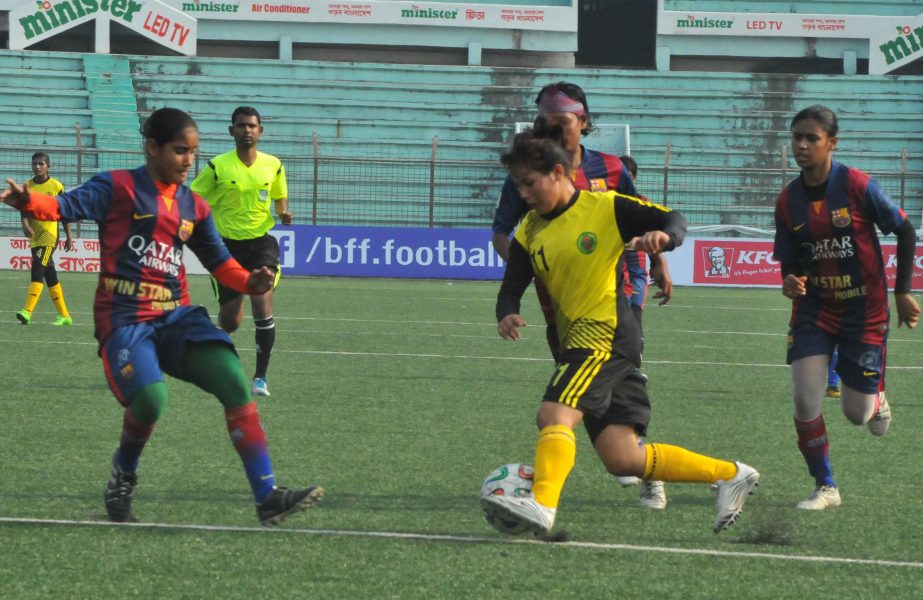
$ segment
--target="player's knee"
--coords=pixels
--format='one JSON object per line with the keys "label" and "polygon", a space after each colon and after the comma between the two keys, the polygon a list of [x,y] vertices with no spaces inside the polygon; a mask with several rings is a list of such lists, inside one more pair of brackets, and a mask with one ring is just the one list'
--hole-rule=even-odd
{"label": "player's knee", "polygon": [[166,409],[168,404],[168,395],[166,386],[163,381],[157,381],[142,388],[132,399],[130,405],[130,409],[138,420],[146,424],[152,425],[158,422]]}
{"label": "player's knee", "polygon": [[860,426],[866,424],[873,415],[873,409],[865,403],[853,403],[843,402],[842,407],[843,413],[849,422],[855,425]]}
{"label": "player's knee", "polygon": [[229,333],[233,333],[239,328],[241,320],[234,315],[228,315],[220,314],[218,319],[220,327]]}
{"label": "player's knee", "polygon": [[606,456],[602,457],[605,468],[611,475],[618,476],[641,476],[643,470],[643,466],[639,466],[637,462],[626,456],[621,455],[617,456]]}

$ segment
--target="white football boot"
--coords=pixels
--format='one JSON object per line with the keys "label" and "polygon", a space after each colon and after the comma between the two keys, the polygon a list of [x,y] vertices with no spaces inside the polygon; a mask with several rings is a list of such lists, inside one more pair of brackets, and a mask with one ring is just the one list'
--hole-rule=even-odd
{"label": "white football boot", "polygon": [[642,481],[640,493],[640,503],[643,507],[656,510],[662,510],[666,508],[667,504],[664,482],[660,481]]}
{"label": "white football boot", "polygon": [[840,495],[837,487],[828,485],[818,485],[808,497],[797,504],[796,508],[804,510],[815,510],[819,511],[834,507],[839,507],[842,503]]}
{"label": "white football boot", "polygon": [[741,513],[747,498],[759,484],[760,474],[754,468],[736,461],[737,473],[733,478],[716,482],[718,486],[716,504],[718,508],[713,530],[717,533],[727,529],[734,523]]}
{"label": "white football boot", "polygon": [[884,392],[881,392],[881,401],[878,409],[871,419],[867,423],[868,428],[871,433],[876,436],[882,436],[886,434],[889,428],[891,420],[891,408],[885,396]]}
{"label": "white football boot", "polygon": [[501,495],[493,495],[482,498],[482,504],[491,508],[497,513],[508,519],[522,523],[527,529],[537,534],[543,535],[549,533],[553,527],[556,515],[556,509],[546,507],[537,502],[533,496],[516,497]]}

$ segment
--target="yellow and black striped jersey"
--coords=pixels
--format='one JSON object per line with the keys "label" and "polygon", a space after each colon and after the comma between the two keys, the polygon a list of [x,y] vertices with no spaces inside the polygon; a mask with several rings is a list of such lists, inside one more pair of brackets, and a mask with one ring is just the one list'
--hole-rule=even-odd
{"label": "yellow and black striped jersey", "polygon": [[[640,335],[634,318],[622,319],[623,315],[630,315],[630,309],[621,292],[622,268],[615,268],[631,239],[649,231],[662,230],[671,236],[671,249],[682,242],[687,222],[680,214],[659,205],[613,191],[603,192],[579,191],[565,208],[543,216],[534,211],[527,212],[514,236],[510,251],[510,258],[498,298],[497,320],[518,311],[521,296],[533,276],[540,278],[547,288],[555,306],[558,331],[562,349],[581,348],[610,352],[624,345],[625,356],[640,355]],[[623,320],[630,322],[621,327]]]}
{"label": "yellow and black striped jersey", "polygon": [[[44,221],[36,219],[29,214],[28,219],[33,232],[30,242],[30,247],[52,246],[56,246],[59,238],[59,227],[57,221]],[[64,190],[63,184],[59,181],[50,177],[41,184],[35,183],[34,178],[27,181],[30,191],[37,192],[52,196],[56,196]]]}

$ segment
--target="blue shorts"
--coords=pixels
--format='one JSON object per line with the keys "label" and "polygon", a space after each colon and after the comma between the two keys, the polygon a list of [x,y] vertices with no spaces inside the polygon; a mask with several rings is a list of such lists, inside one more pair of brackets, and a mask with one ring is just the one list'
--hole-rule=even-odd
{"label": "blue shorts", "polygon": [[233,350],[234,346],[227,332],[217,327],[211,320],[206,309],[201,306],[181,306],[157,319],[119,327],[112,331],[101,351],[105,374],[111,390],[122,405],[130,406],[132,399],[144,387],[163,380],[166,373],[178,379],[189,381],[184,365],[184,351],[187,343],[214,341],[224,343]]}
{"label": "blue shorts", "polygon": [[802,324],[797,331],[789,332],[787,359],[788,364],[802,358],[818,355],[831,355],[835,347],[838,351],[836,370],[843,382],[851,388],[864,393],[873,394],[884,391],[887,332],[881,345],[869,344],[854,340],[842,338],[813,326],[808,327]]}

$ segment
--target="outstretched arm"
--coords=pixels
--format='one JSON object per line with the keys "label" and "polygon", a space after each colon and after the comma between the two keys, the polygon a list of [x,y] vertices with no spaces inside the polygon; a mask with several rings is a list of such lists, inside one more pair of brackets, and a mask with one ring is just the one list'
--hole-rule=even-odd
{"label": "outstretched arm", "polygon": [[30,193],[28,183],[24,183],[21,187],[14,179],[6,179],[9,188],[0,192],[0,200],[17,210],[22,210],[29,203],[30,197]]}

